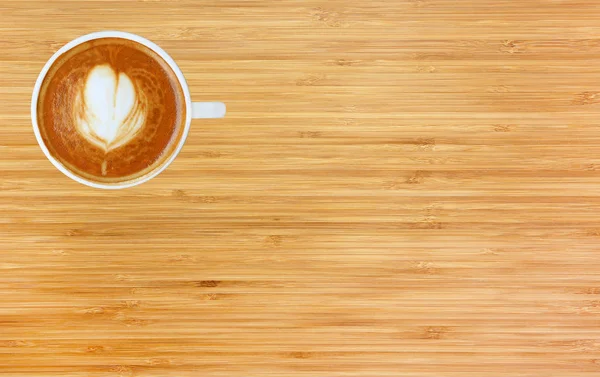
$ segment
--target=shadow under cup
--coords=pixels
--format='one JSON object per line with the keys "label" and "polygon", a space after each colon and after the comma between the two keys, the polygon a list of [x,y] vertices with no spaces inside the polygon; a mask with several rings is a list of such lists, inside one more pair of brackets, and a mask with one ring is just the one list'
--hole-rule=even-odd
{"label": "shadow under cup", "polygon": [[65,169],[88,184],[112,188],[134,185],[157,174],[169,164],[183,141],[186,131],[186,96],[176,72],[157,52],[143,44],[126,38],[104,37],[85,41],[72,47],[56,57],[47,70],[38,92],[36,107],[37,128],[42,142],[54,164]]}

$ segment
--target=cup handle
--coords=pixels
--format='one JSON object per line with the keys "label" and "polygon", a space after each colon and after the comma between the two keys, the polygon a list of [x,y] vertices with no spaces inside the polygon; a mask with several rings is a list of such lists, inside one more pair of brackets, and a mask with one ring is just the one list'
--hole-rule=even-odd
{"label": "cup handle", "polygon": [[218,102],[192,102],[192,119],[209,118],[221,118],[225,116],[226,111],[226,107],[224,103]]}

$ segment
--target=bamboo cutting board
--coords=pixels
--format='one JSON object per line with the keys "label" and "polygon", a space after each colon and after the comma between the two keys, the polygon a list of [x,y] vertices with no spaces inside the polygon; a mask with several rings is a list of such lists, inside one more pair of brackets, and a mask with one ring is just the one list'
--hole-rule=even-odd
{"label": "bamboo cutting board", "polygon": [[[199,376],[357,376],[466,377],[599,376],[600,372],[600,2],[593,0],[240,1],[42,1],[2,0],[0,10],[0,376],[186,377]],[[85,33],[109,29],[133,32],[157,42],[177,61],[187,78],[194,101],[221,100],[229,105],[225,120],[195,120],[186,145],[174,164],[157,178],[138,187],[114,192],[90,189],[66,178],[47,161],[34,139],[29,116],[31,89],[45,61],[63,44]]]}

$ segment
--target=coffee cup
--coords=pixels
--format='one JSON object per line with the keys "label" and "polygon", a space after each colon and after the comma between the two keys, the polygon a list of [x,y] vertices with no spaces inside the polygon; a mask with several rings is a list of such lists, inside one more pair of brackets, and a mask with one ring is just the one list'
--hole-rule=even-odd
{"label": "coffee cup", "polygon": [[171,56],[156,44],[138,35],[119,31],[103,31],[85,35],[71,41],[57,51],[47,62],[38,76],[32,95],[31,112],[34,134],[44,154],[57,169],[75,181],[91,187],[105,189],[119,189],[135,186],[154,178],[171,164],[182,148],[189,132],[192,119],[224,117],[226,109],[222,102],[192,102],[189,88],[180,69]]}

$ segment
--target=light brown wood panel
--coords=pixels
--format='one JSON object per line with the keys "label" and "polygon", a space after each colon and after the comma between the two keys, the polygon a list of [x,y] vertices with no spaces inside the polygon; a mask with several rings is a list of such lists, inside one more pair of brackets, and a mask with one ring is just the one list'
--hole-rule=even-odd
{"label": "light brown wood panel", "polygon": [[[0,376],[133,377],[252,376],[569,377],[600,376],[600,2],[592,0],[435,0],[131,1],[3,0],[0,4]],[[220,100],[228,104],[228,116],[221,120],[195,120],[185,148],[170,168],[153,180],[133,189],[106,191],[90,189],[66,178],[45,159],[32,133],[29,110],[32,87],[43,64],[60,46],[84,33],[112,29],[136,33],[153,40],[171,54],[183,70],[195,100]]]}

